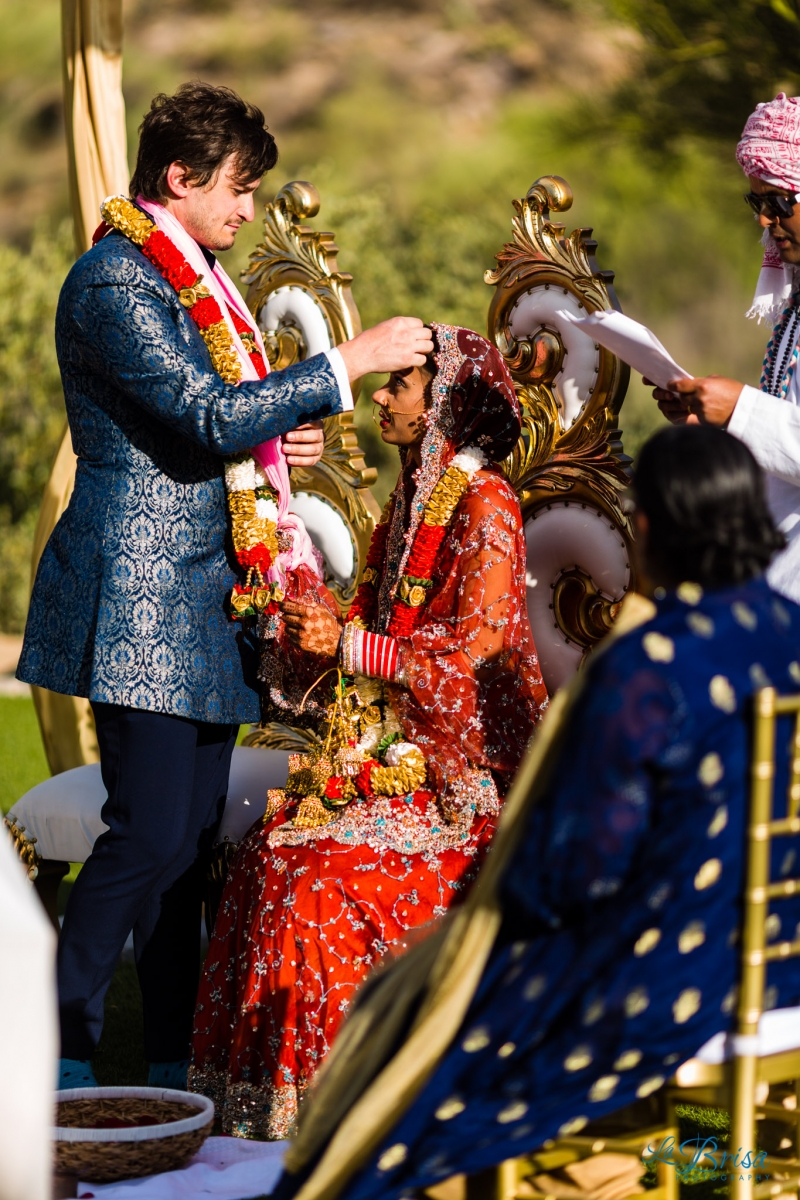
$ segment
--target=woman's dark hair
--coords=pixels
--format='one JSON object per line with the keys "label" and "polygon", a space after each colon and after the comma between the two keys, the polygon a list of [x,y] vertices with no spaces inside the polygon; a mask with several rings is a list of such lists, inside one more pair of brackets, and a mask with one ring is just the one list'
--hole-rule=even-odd
{"label": "woman's dark hair", "polygon": [[152,201],[163,201],[167,196],[166,174],[170,164],[177,161],[186,165],[188,182],[202,187],[215,176],[229,155],[234,154],[238,181],[245,185],[259,178],[276,164],[278,155],[275,140],[267,130],[263,113],[256,107],[245,102],[230,88],[195,81],[181,85],[173,96],[160,94],[155,97],[139,129],[140,137],[136,166],[130,184],[131,197],[141,196]]}
{"label": "woman's dark hair", "polygon": [[731,435],[713,427],[683,425],[661,430],[643,445],[633,473],[633,490],[637,506],[648,520],[647,559],[654,573],[672,586],[687,579],[710,589],[741,583],[763,572],[776,552],[786,546],[785,538],[776,528],[766,503],[763,473],[745,445]]}

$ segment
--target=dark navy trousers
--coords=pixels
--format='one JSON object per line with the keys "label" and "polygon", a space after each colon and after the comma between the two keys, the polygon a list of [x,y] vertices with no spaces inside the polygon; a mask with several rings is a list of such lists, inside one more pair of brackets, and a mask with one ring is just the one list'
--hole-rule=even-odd
{"label": "dark navy trousers", "polygon": [[233,748],[239,726],[207,723],[104,703],[93,703],[103,780],[109,795],[101,814],[109,828],[97,840],[74,885],[67,906],[58,948],[58,982],[62,1058],[91,1059],[102,1032],[104,999],[126,939],[133,929],[135,958],[143,999],[145,1056],[149,1062],[166,1062],[188,1058],[199,973],[201,904],[208,857],[224,807]]}

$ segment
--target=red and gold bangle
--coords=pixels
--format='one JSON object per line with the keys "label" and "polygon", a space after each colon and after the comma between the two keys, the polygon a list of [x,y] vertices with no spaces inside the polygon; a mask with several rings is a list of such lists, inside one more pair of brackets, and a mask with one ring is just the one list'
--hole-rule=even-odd
{"label": "red and gold bangle", "polygon": [[344,627],[341,643],[341,662],[343,671],[349,676],[361,675],[395,682],[398,657],[398,645],[394,638],[371,633],[360,628],[354,622],[348,622]]}

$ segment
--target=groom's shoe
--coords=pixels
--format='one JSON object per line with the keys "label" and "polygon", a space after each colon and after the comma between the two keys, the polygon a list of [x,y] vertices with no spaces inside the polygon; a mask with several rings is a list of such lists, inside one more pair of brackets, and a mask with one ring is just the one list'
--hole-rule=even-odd
{"label": "groom's shoe", "polygon": [[91,1060],[76,1060],[65,1058],[60,1058],[59,1065],[58,1090],[64,1090],[74,1088],[97,1088],[98,1084],[92,1069]]}
{"label": "groom's shoe", "polygon": [[148,1086],[187,1091],[188,1059],[168,1062],[149,1064]]}

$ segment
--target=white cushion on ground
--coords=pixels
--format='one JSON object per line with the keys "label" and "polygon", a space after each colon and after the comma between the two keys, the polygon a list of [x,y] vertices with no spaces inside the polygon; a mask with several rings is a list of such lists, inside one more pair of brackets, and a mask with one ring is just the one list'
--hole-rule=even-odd
{"label": "white cushion on ground", "polygon": [[274,1189],[282,1169],[282,1159],[288,1142],[261,1142],[231,1137],[210,1137],[183,1169],[133,1180],[105,1184],[79,1183],[77,1191],[78,1197],[95,1197],[99,1200],[195,1200],[200,1196],[213,1197],[217,1200],[238,1200],[267,1195]]}
{"label": "white cushion on ground", "polygon": [[50,1129],[53,1117],[52,1097],[56,1079],[57,1035],[54,969],[55,955],[55,935],[6,836],[0,842],[0,1048],[0,1200],[46,1200],[51,1194]]}
{"label": "white cushion on ground", "polygon": [[[769,1010],[760,1017],[756,1051],[758,1058],[800,1048],[800,1007]],[[707,1064],[716,1065],[733,1058],[735,1034],[731,1033],[721,1032],[712,1037],[693,1057]]]}
{"label": "white cushion on ground", "polygon": [[[58,774],[31,789],[13,807],[10,814],[25,828],[26,835],[37,839],[36,850],[43,859],[56,859],[74,862],[85,862],[97,837],[107,828],[99,815],[108,795],[102,781],[99,764],[92,764]],[[248,747],[235,747],[233,754],[227,802],[219,837],[238,841],[247,829],[265,810],[267,788],[284,786],[288,771],[288,756],[287,752]]]}

